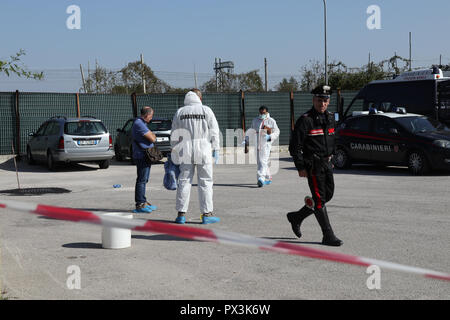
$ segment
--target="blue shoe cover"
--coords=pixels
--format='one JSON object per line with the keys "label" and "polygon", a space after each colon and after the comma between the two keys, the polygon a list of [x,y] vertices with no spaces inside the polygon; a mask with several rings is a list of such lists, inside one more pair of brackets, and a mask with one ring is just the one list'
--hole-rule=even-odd
{"label": "blue shoe cover", "polygon": [[263,187],[264,183],[265,185],[264,180],[260,179],[258,179],[258,180],[257,184],[259,188],[260,187]]}
{"label": "blue shoe cover", "polygon": [[147,203],[146,207],[153,211],[157,210],[157,206],[152,205],[148,204]]}
{"label": "blue shoe cover", "polygon": [[206,216],[202,215],[202,224],[209,224],[216,223],[220,221],[220,218],[212,216]]}
{"label": "blue shoe cover", "polygon": [[142,207],[144,208],[141,208],[133,210],[134,213],[151,213],[152,211],[151,209],[147,207]]}
{"label": "blue shoe cover", "polygon": [[179,216],[175,219],[175,223],[180,224],[185,224],[186,220],[185,216]]}

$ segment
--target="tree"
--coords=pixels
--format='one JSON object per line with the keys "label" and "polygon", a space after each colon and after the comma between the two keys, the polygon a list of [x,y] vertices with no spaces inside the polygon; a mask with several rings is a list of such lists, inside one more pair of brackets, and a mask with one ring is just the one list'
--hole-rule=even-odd
{"label": "tree", "polygon": [[30,78],[32,79],[39,80],[43,79],[43,72],[37,73],[31,72],[26,70],[23,66],[19,65],[20,61],[20,57],[26,54],[24,50],[20,48],[20,51],[14,55],[10,56],[9,60],[0,60],[0,73],[5,73],[8,77],[12,74],[15,74],[20,77]]}
{"label": "tree", "polygon": [[223,72],[218,80],[219,87],[217,91],[216,84],[216,79],[215,76],[201,86],[202,91],[207,92],[237,92],[241,90],[249,92],[254,92],[263,91],[263,82],[257,70],[254,70],[246,73],[236,74],[229,73]]}
{"label": "tree", "polygon": [[170,87],[166,92],[167,93],[171,93],[184,94],[186,93],[192,89],[194,88],[184,88]]}
{"label": "tree", "polygon": [[[372,62],[359,68],[350,68],[341,62],[333,62],[328,65],[329,85],[333,88],[339,88],[343,90],[359,90],[371,81],[388,79],[405,71],[409,70],[409,60],[396,55],[392,57],[377,63]],[[319,84],[325,83],[324,74],[324,65],[318,61],[310,61],[309,65],[303,66],[301,70],[302,76],[300,87],[302,91],[310,91]]]}
{"label": "tree", "polygon": [[116,72],[109,71],[105,68],[98,66],[97,65],[93,73],[89,74],[87,80],[85,81],[86,91],[88,93],[115,93],[114,88],[118,86],[119,82],[118,76]]}
{"label": "tree", "polygon": [[310,60],[309,65],[304,65],[300,70],[302,77],[300,84],[300,89],[303,91],[310,91],[316,87],[320,83],[325,83],[323,71],[324,69],[323,64],[316,60]]}
{"label": "tree", "polygon": [[235,87],[235,91],[239,91],[240,90],[249,92],[253,92],[264,91],[263,86],[263,82],[261,77],[258,73],[258,70],[254,70],[247,73],[238,74],[237,77],[237,87]]}
{"label": "tree", "polygon": [[450,64],[446,64],[448,65],[439,65],[439,68],[443,71],[450,71]]}
{"label": "tree", "polygon": [[286,92],[297,91],[299,90],[300,86],[299,82],[293,77],[291,76],[289,80],[288,80],[285,78],[275,87],[276,91]]}
{"label": "tree", "polygon": [[144,93],[142,82],[142,78],[144,78],[146,83],[146,93],[162,93],[166,92],[171,88],[168,84],[156,77],[154,73],[148,65],[144,63],[143,65],[140,61],[130,62],[129,64],[120,71],[122,74],[122,79],[124,87],[129,89],[129,92]]}
{"label": "tree", "polygon": [[112,71],[102,67],[97,66],[92,74],[89,74],[88,78],[85,82],[86,88],[86,92],[91,93],[102,93],[125,94],[129,94],[134,92],[140,94],[144,93],[142,79],[142,75],[146,81],[146,93],[161,93],[168,92],[173,89],[168,84],[156,77],[149,66],[138,61],[135,62],[131,62],[119,71]]}

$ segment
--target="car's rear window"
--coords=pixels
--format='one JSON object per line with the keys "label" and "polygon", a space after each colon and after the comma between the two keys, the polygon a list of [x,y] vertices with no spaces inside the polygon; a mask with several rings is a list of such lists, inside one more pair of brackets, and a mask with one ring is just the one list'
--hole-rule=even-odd
{"label": "car's rear window", "polygon": [[171,130],[172,121],[170,120],[152,120],[148,125],[149,129],[152,131],[166,131]]}
{"label": "car's rear window", "polygon": [[76,122],[67,122],[65,125],[64,129],[64,133],[69,135],[86,136],[102,134],[106,133],[107,131],[105,127],[102,122],[94,121],[78,121]]}

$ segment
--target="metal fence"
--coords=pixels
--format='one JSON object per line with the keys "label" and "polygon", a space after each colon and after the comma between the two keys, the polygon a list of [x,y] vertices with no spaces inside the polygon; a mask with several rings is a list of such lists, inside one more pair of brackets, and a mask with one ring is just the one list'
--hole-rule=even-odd
{"label": "metal fence", "polygon": [[[12,154],[14,149],[16,154],[25,154],[30,132],[35,132],[44,121],[54,116],[64,116],[68,117],[91,116],[101,119],[115,140],[117,128],[121,128],[127,120],[136,116],[141,107],[148,105],[155,109],[155,117],[171,119],[178,108],[183,106],[184,94],[157,94],[135,95],[60,93],[33,93],[17,92],[0,92],[0,155]],[[223,137],[226,137],[226,129],[243,129],[243,123],[247,129],[251,126],[251,122],[258,114],[258,110],[261,105],[267,106],[272,117],[276,120],[281,132],[279,145],[288,145],[292,123],[302,114],[312,107],[312,95],[304,92],[279,92],[247,93],[239,92],[237,93],[204,93],[202,102],[212,108],[218,121]],[[340,92],[347,106],[357,92]],[[333,112],[337,110],[337,96],[335,92],[331,98],[329,110]],[[353,110],[362,110],[362,105],[356,105]]]}

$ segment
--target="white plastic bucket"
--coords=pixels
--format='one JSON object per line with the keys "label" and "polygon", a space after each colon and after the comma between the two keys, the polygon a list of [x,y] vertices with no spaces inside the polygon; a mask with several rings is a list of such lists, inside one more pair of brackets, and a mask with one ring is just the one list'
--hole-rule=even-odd
{"label": "white plastic bucket", "polygon": [[[131,246],[131,230],[127,229],[111,227],[102,227],[102,247],[108,249],[120,249],[127,248]],[[111,212],[109,213],[104,213],[103,215],[132,219],[133,217],[132,213],[116,212]]]}

